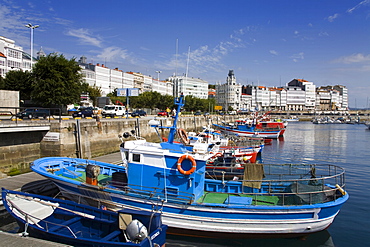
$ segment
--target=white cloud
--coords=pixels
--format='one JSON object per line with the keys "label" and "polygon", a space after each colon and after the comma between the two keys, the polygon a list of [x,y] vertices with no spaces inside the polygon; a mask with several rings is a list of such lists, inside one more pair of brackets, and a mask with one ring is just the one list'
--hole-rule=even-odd
{"label": "white cloud", "polygon": [[101,47],[101,45],[102,41],[97,37],[93,37],[93,35],[86,29],[81,28],[79,29],[72,29],[67,32],[67,35],[74,37],[77,37],[80,41],[80,42],[84,44],[86,43],[94,46]]}
{"label": "white cloud", "polygon": [[270,52],[269,50],[270,54],[274,55],[278,55],[278,52],[274,50],[270,50]]}
{"label": "white cloud", "polygon": [[359,53],[355,54],[353,54],[348,56],[344,56],[339,58],[335,60],[334,61],[334,62],[339,63],[350,64],[355,63],[359,63],[370,62],[370,54],[368,55],[366,55]]}
{"label": "white cloud", "polygon": [[333,22],[335,19],[339,17],[339,14],[337,13],[333,15],[328,17],[329,18],[327,18],[329,22]]}
{"label": "white cloud", "polygon": [[366,5],[370,4],[370,0],[365,0],[361,2],[355,6],[351,8],[346,11],[347,13],[351,13],[353,12],[360,7],[364,5]]}
{"label": "white cloud", "polygon": [[111,47],[107,47],[101,50],[99,55],[96,57],[102,61],[110,62],[117,61],[121,59],[123,59],[125,60],[129,58],[127,50],[122,49],[118,47],[113,46]]}
{"label": "white cloud", "polygon": [[[212,48],[208,45],[203,45],[198,48],[194,49],[190,49],[189,60],[189,75],[199,74],[204,73],[211,71],[219,71],[225,69],[222,60],[235,49],[244,47],[249,43],[245,41],[245,36],[247,33],[255,30],[255,27],[249,26],[244,28],[233,31],[231,35],[229,35],[228,39],[224,41],[221,41]],[[158,62],[155,65],[156,67],[174,71],[176,67],[179,75],[186,71],[185,70],[187,65],[188,57],[188,53],[187,51],[177,56],[177,61],[175,56],[164,63]],[[256,41],[251,38],[248,38],[254,42]]]}
{"label": "white cloud", "polygon": [[323,31],[319,33],[320,38],[321,37],[328,36],[330,35],[326,32]]}
{"label": "white cloud", "polygon": [[299,60],[303,60],[304,58],[304,53],[302,52],[295,54],[290,57],[292,58],[294,62],[298,62]]}

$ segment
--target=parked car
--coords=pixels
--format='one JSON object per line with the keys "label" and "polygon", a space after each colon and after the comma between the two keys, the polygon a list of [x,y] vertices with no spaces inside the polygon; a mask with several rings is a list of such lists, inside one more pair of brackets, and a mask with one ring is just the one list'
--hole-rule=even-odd
{"label": "parked car", "polygon": [[145,111],[143,110],[137,110],[131,113],[132,118],[133,117],[147,116],[145,115],[147,115]]}
{"label": "parked car", "polygon": [[72,114],[73,118],[79,117],[84,118],[89,117],[93,117],[94,115],[94,108],[92,107],[80,107],[78,111],[77,111]]}
{"label": "parked car", "polygon": [[202,115],[202,113],[200,112],[195,112],[194,115]]}
{"label": "parked car", "polygon": [[116,116],[124,116],[126,113],[125,107],[124,106],[116,105],[105,105],[102,111],[102,116],[105,117],[109,117],[114,118]]}
{"label": "parked car", "polygon": [[26,118],[30,119],[37,118],[41,117],[45,119],[49,116],[50,116],[50,111],[49,109],[31,108],[30,109],[26,109],[16,114],[16,117],[21,119]]}
{"label": "parked car", "polygon": [[157,116],[164,116],[168,117],[169,115],[167,111],[160,111],[162,112],[158,112]]}

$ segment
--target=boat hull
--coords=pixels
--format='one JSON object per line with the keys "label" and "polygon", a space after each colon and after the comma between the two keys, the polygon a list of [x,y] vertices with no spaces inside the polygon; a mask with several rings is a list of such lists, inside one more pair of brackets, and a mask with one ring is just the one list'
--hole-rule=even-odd
{"label": "boat hull", "polygon": [[280,135],[281,137],[281,131],[249,131],[234,129],[228,128],[221,126],[218,125],[217,127],[223,132],[227,134],[249,137],[259,137],[266,138],[277,139]]}
{"label": "boat hull", "polygon": [[162,217],[163,223],[169,226],[169,234],[179,232],[187,231],[199,237],[209,237],[218,238],[222,235],[223,237],[244,238],[249,238],[256,234],[262,235],[268,235],[272,237],[284,235],[305,235],[320,231],[329,227],[338,213],[342,205],[347,199],[346,197],[341,198],[334,202],[323,205],[300,207],[295,206],[289,207],[275,207],[251,206],[248,208],[232,208],[202,207],[194,205],[179,205],[152,200],[143,199],[127,196],[117,191],[92,189],[91,186],[78,185],[74,185],[56,180],[53,180],[62,191],[84,195],[88,195],[92,198],[109,204],[113,203],[117,208],[126,207],[133,209],[150,211],[154,205],[163,212]]}
{"label": "boat hull", "polygon": [[[237,238],[247,238],[256,234],[273,236],[286,235],[305,235],[323,230],[330,226],[343,204],[348,198],[348,194],[339,197],[334,200],[322,203],[298,205],[258,205],[235,202],[221,203],[204,203],[200,201],[190,202],[180,201],[178,197],[169,195],[164,198],[152,196],[150,191],[146,194],[134,192],[123,187],[121,188],[88,184],[81,180],[56,175],[56,171],[60,170],[61,166],[72,162],[82,164],[94,163],[100,166],[105,174],[110,169],[119,170],[124,168],[116,165],[93,161],[64,158],[44,158],[35,161],[31,168],[36,172],[50,179],[59,187],[61,191],[84,196],[99,201],[113,210],[119,210],[123,208],[128,208],[136,210],[153,211],[153,209],[162,212],[162,221],[171,228],[170,233],[180,231],[196,233],[196,236],[218,237],[227,235]],[[209,183],[204,190],[208,192],[207,186],[212,187],[213,183]]]}

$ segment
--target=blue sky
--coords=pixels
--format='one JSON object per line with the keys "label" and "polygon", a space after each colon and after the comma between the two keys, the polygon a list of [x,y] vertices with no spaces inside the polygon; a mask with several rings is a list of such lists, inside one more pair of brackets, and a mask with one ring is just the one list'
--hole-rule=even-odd
{"label": "blue sky", "polygon": [[[299,78],[314,82],[316,86],[334,85],[338,84],[345,85],[349,90],[350,107],[367,107],[370,103],[370,0],[282,0],[165,0],[105,1],[65,0],[61,1],[45,0],[0,0],[0,35],[15,40],[26,52],[30,52],[30,30],[23,25],[28,23],[41,25],[34,31],[34,51],[38,51],[41,45],[46,53],[59,52],[68,58],[86,56],[88,62],[104,64],[110,68],[118,68],[124,71],[133,71],[157,77],[156,71],[161,70],[161,81],[177,72],[178,76],[185,73],[189,54],[189,76],[203,79],[212,84],[217,82],[225,83],[228,71],[233,68],[238,83],[268,86],[282,86],[294,78]],[[176,60],[176,46],[178,42],[178,51]]]}

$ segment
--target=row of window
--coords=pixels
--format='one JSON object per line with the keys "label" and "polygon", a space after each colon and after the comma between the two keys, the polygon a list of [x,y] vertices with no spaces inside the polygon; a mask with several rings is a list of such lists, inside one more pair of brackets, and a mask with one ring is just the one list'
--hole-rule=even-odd
{"label": "row of window", "polygon": [[9,49],[8,52],[8,57],[16,58],[17,59],[21,59],[22,57],[22,56],[21,52],[15,50]]}
{"label": "row of window", "polygon": [[11,68],[13,68],[20,69],[21,67],[21,63],[19,62],[14,61],[10,60],[6,61],[8,62],[8,65],[7,66]]}

